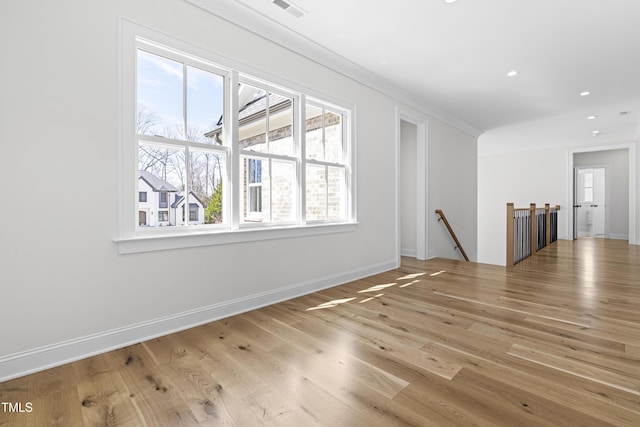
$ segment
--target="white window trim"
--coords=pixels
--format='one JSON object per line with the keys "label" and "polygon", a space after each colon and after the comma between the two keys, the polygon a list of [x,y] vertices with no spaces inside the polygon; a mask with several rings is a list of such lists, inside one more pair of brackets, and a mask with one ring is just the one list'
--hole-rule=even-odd
{"label": "white window trim", "polygon": [[[120,51],[119,102],[120,110],[118,235],[113,239],[117,244],[119,253],[124,254],[257,241],[348,232],[357,230],[355,150],[356,133],[355,124],[356,109],[353,105],[275,76],[253,67],[219,55],[124,19],[120,20]],[[342,221],[305,221],[305,198],[303,192],[305,175],[304,162],[298,167],[298,224],[269,224],[259,227],[240,226],[239,197],[230,197],[240,181],[238,162],[241,151],[227,147],[215,147],[225,153],[229,188],[225,189],[224,214],[228,219],[227,224],[209,226],[200,228],[186,227],[178,229],[140,230],[136,227],[137,200],[138,196],[136,172],[138,157],[138,144],[133,144],[136,127],[135,122],[136,102],[135,91],[136,47],[138,38],[152,40],[160,46],[169,46],[175,50],[216,64],[224,64],[232,70],[227,74],[232,88],[240,81],[238,70],[242,70],[243,82],[251,79],[281,91],[298,93],[300,113],[294,115],[301,141],[300,153],[294,153],[302,159],[304,155],[304,118],[306,99],[321,103],[326,108],[334,108],[344,113],[345,155],[348,163],[346,182],[347,191],[346,206],[346,218]],[[224,111],[233,123],[237,123],[237,91],[225,91],[225,104],[231,111]],[[234,126],[225,126],[227,141],[238,141],[238,129]]]}

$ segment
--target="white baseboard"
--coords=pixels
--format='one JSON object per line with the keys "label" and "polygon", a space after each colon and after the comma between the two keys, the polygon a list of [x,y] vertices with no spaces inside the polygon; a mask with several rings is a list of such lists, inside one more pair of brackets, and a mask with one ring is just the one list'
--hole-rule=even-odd
{"label": "white baseboard", "polygon": [[349,271],[289,286],[172,315],[58,343],[0,357],[0,383],[5,381],[131,345],[214,321],[335,286],[396,268],[396,260]]}
{"label": "white baseboard", "polygon": [[417,252],[416,249],[413,249],[401,248],[400,252],[401,256],[411,257],[414,258],[417,256]]}
{"label": "white baseboard", "polygon": [[625,240],[629,240],[629,235],[627,234],[610,234],[606,237],[610,239]]}

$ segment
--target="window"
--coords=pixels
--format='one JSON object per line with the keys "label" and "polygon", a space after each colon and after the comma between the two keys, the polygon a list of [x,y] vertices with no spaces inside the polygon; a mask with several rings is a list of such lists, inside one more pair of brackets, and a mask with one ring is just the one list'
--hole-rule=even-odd
{"label": "window", "polygon": [[[137,107],[136,126],[138,146],[138,168],[147,181],[159,194],[159,208],[169,208],[169,194],[179,201],[192,192],[207,208],[206,224],[221,224],[225,222],[223,204],[222,185],[225,175],[227,153],[221,132],[210,134],[214,131],[222,129],[225,85],[225,73],[219,70],[174,53],[141,43],[137,50]],[[184,219],[172,226],[188,226]],[[178,207],[171,205],[174,211]]]}
{"label": "window", "polygon": [[267,84],[244,77],[238,88],[239,105],[238,112],[238,148],[241,155],[241,165],[245,176],[242,189],[243,199],[241,222],[245,224],[273,224],[294,223],[298,220],[297,179],[298,157],[296,153],[299,142],[294,138],[298,133],[294,124],[294,108],[297,97],[281,89],[274,88]]}
{"label": "window", "polygon": [[594,202],[594,176],[593,172],[589,172],[584,174],[584,187],[583,202]]}
{"label": "window", "polygon": [[[123,66],[124,107],[123,122],[126,129],[122,143],[123,190],[139,192],[135,206],[124,193],[121,197],[123,208],[120,242],[138,241],[161,232],[163,236],[191,235],[192,230],[205,231],[197,236],[212,236],[248,228],[250,232],[236,233],[237,238],[223,238],[221,242],[254,240],[259,235],[252,232],[269,228],[295,230],[309,229],[301,234],[313,234],[351,229],[355,219],[355,195],[353,187],[352,111],[337,101],[327,102],[323,99],[245,74],[240,70],[225,67],[212,53],[127,22],[124,26],[125,44]],[[163,239],[149,239],[148,250]],[[189,220],[185,221],[185,206],[189,203]],[[127,94],[136,99],[134,104],[128,104]],[[135,152],[131,144],[135,144],[136,159],[126,159]],[[320,223],[335,227],[312,227]],[[152,202],[157,208],[150,208],[145,202]],[[213,237],[207,242],[216,243]],[[128,105],[136,105],[134,111]]]}
{"label": "window", "polygon": [[[189,208],[189,221],[192,222],[196,222],[199,220],[198,205],[194,203],[190,203]],[[186,220],[185,219],[185,209],[184,205],[182,205],[181,212],[182,217],[182,221]]]}
{"label": "window", "polygon": [[346,217],[346,196],[348,163],[345,156],[344,113],[330,110],[318,103],[308,103],[306,107],[306,168],[306,217],[307,221],[334,220],[340,220]]}
{"label": "window", "polygon": [[248,205],[247,214],[258,213],[262,211],[262,160],[254,159],[247,159],[246,163],[247,175],[246,181],[247,183],[247,207]]}
{"label": "window", "polygon": [[168,193],[165,191],[163,191],[159,193],[159,208],[167,208],[168,206]]}

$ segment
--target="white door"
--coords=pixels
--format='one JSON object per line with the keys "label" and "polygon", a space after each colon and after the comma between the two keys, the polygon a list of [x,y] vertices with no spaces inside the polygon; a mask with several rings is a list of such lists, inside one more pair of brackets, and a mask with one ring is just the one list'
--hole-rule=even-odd
{"label": "white door", "polygon": [[605,237],[605,168],[578,168],[577,175],[576,196],[576,210],[574,221],[577,225],[577,233],[578,237]]}

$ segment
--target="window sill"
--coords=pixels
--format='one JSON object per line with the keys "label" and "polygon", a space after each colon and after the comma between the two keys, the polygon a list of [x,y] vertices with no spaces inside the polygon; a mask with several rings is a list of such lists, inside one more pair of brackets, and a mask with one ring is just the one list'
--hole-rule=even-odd
{"label": "window sill", "polygon": [[228,244],[298,237],[337,233],[352,232],[356,230],[358,223],[350,222],[346,223],[318,224],[300,226],[295,226],[243,229],[231,231],[197,231],[172,234],[149,234],[113,239],[118,245],[118,254],[126,254],[167,250]]}

